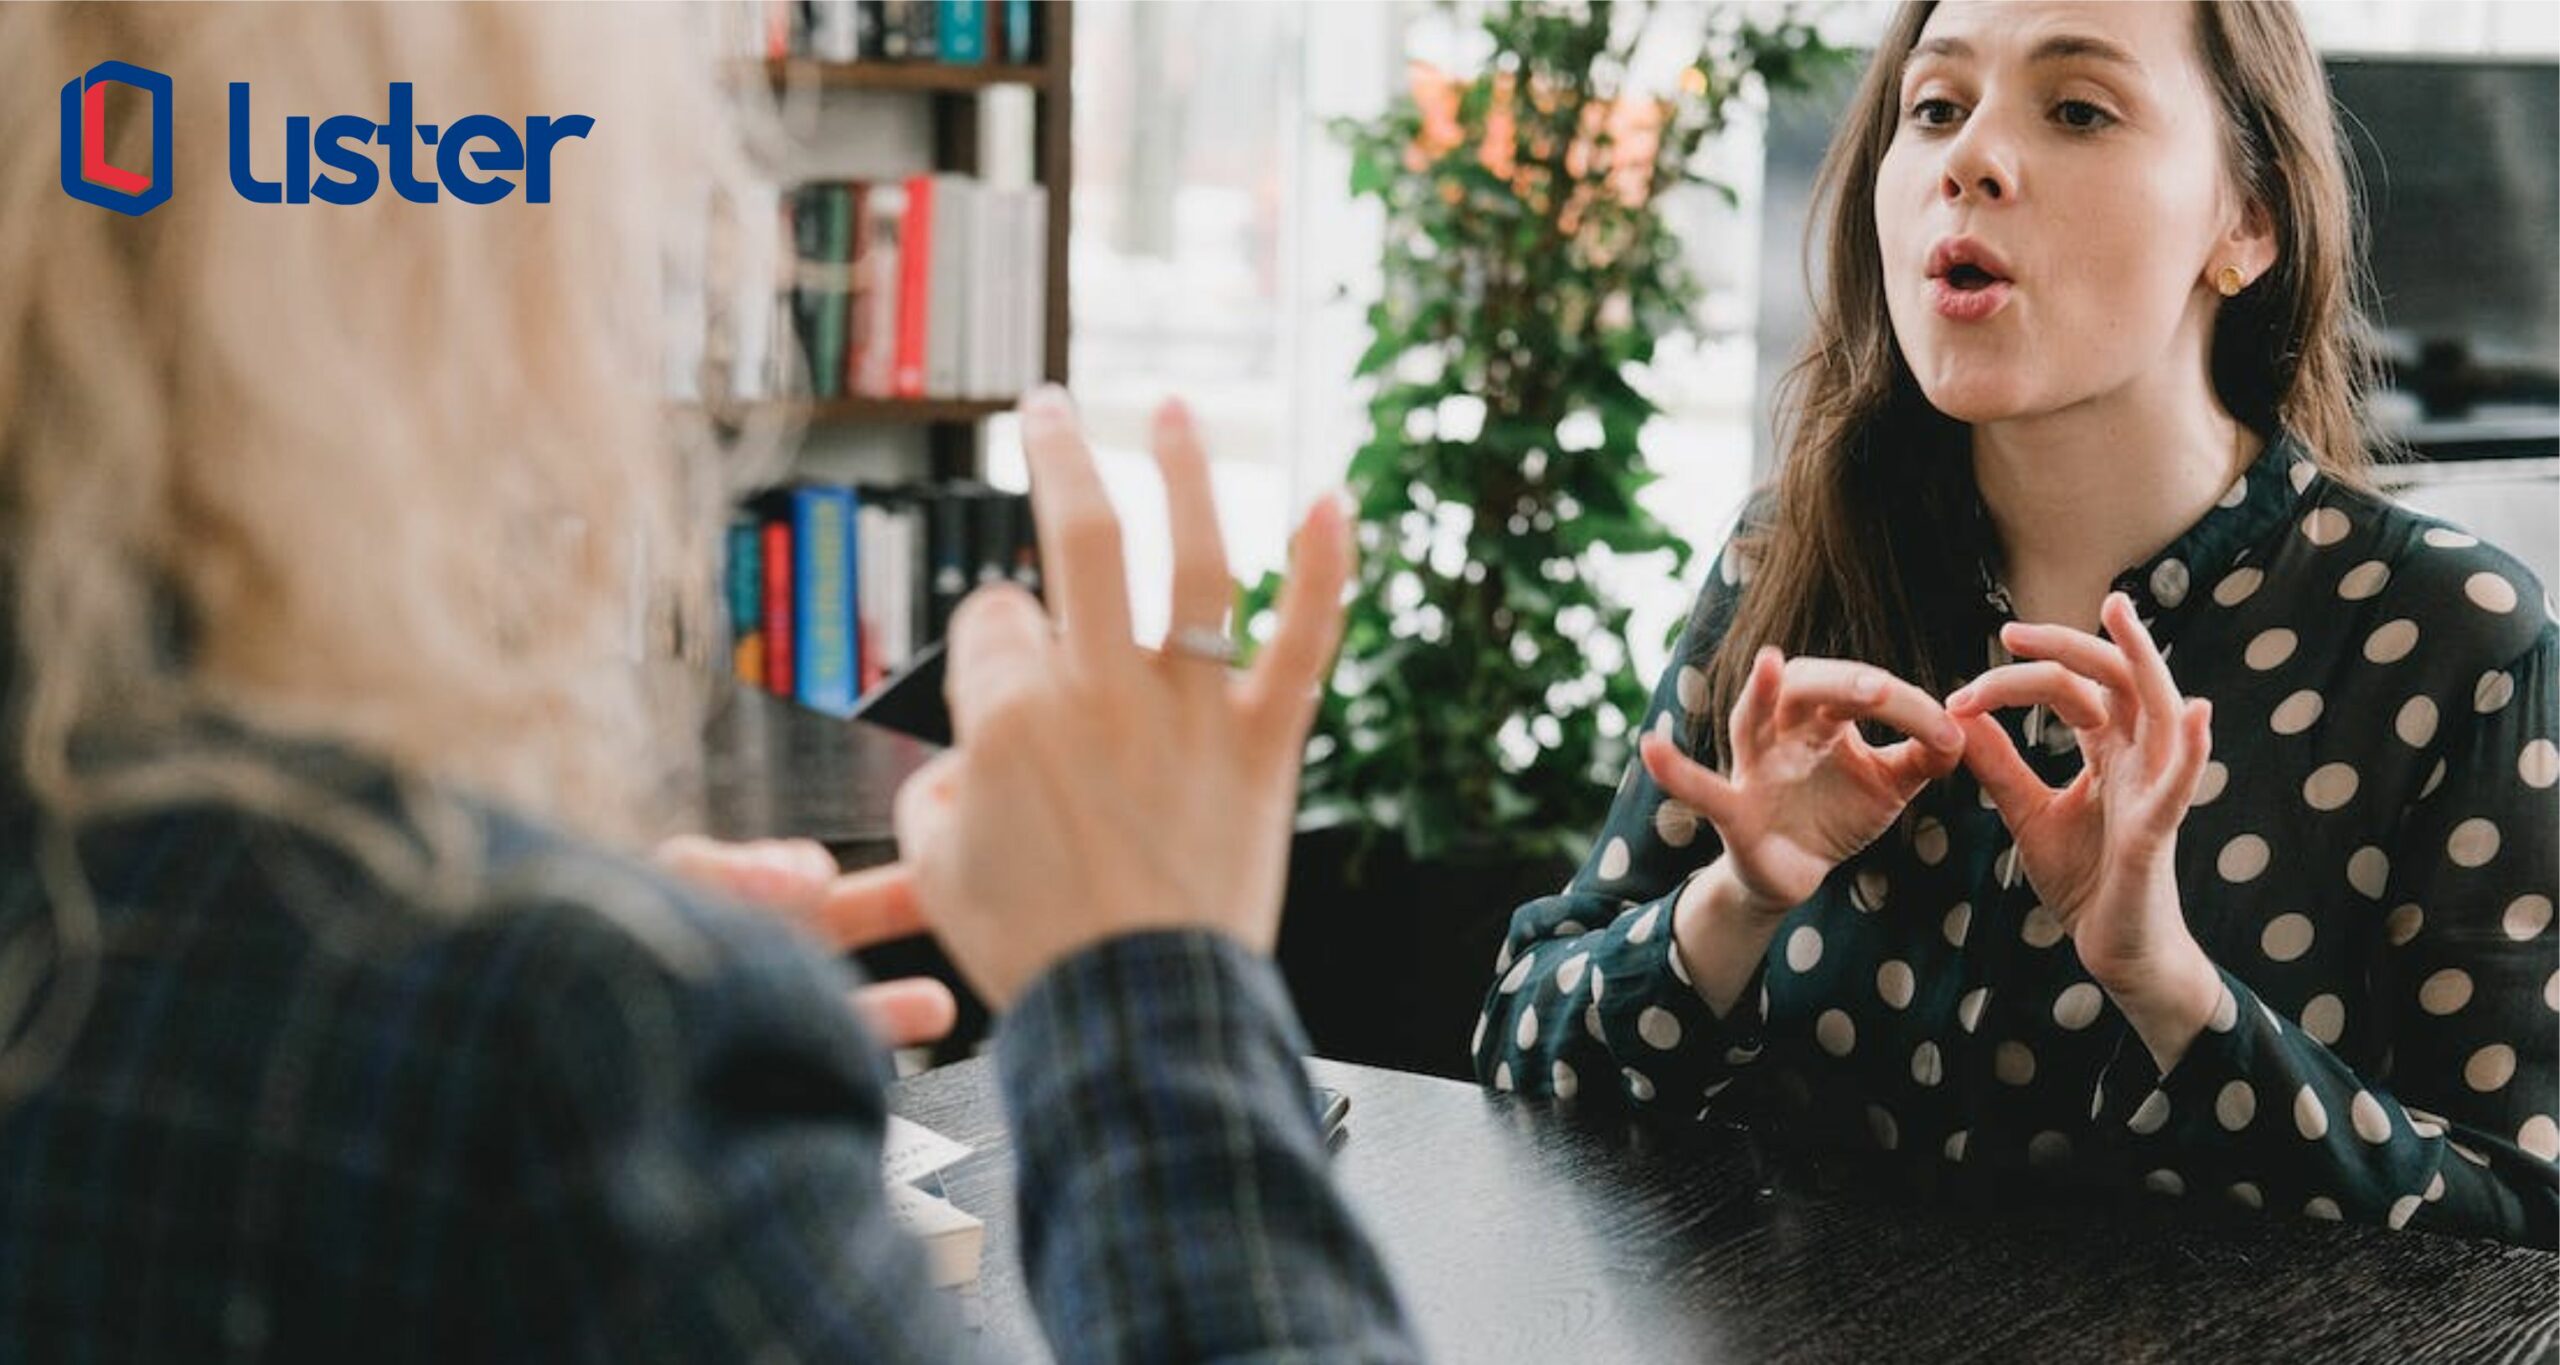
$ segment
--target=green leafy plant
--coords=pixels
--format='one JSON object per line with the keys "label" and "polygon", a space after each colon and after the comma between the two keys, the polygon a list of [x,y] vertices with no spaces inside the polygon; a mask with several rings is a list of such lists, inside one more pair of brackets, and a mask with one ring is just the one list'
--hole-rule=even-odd
{"label": "green leafy plant", "polygon": [[[1662,212],[1665,195],[1687,185],[1738,198],[1698,168],[1700,147],[1742,100],[1806,84],[1838,55],[1791,13],[1764,27],[1723,12],[1677,11],[1700,26],[1695,59],[1678,71],[1680,90],[1653,97],[1629,89],[1628,64],[1655,17],[1610,5],[1509,2],[1485,14],[1492,55],[1477,75],[1453,78],[1417,66],[1411,91],[1380,117],[1333,124],[1352,151],[1351,190],[1384,206],[1383,294],[1367,311],[1373,339],[1356,370],[1369,387],[1370,434],[1347,470],[1361,558],[1342,656],[1309,745],[1300,827],[1357,826],[1356,863],[1392,831],[1412,860],[1575,858],[1595,818],[1595,796],[1626,764],[1647,698],[1623,642],[1630,611],[1593,579],[1602,556],[1668,553],[1673,573],[1687,565],[1688,549],[1637,502],[1652,479],[1637,438],[1657,408],[1628,378],[1664,338],[1692,331],[1701,291]],[[1247,591],[1238,618],[1259,629],[1278,587],[1270,576]]]}

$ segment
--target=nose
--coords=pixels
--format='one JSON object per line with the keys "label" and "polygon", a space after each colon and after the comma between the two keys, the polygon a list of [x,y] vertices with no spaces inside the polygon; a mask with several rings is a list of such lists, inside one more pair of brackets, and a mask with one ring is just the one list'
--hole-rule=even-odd
{"label": "nose", "polygon": [[1947,146],[1941,181],[1941,193],[1950,203],[1960,203],[1972,195],[1986,202],[1998,202],[2013,198],[2018,190],[2013,155],[1990,126],[1992,121],[1977,112]]}

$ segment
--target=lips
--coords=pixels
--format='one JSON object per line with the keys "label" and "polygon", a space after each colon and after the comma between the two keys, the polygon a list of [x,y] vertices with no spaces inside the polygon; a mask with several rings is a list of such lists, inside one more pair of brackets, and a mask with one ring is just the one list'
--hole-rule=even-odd
{"label": "lips", "polygon": [[1926,274],[1932,281],[1944,281],[1949,287],[1967,291],[2014,281],[2014,276],[2004,259],[1984,243],[1969,237],[1959,236],[1941,239],[1932,249],[1927,264]]}

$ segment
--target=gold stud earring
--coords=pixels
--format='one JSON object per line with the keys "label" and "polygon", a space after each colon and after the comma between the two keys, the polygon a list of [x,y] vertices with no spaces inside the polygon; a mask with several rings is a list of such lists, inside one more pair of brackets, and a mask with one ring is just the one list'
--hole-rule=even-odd
{"label": "gold stud earring", "polygon": [[2245,287],[2247,280],[2242,270],[2234,265],[2225,265],[2216,274],[2216,286],[2220,294],[2227,298],[2236,296]]}

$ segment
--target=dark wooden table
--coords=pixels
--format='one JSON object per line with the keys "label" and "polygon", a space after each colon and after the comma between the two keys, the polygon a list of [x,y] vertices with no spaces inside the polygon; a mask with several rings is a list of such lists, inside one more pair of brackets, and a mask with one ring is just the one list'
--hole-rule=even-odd
{"label": "dark wooden table", "polygon": [[[1319,1061],[1312,1073],[1353,1101],[1335,1169],[1355,1207],[1379,1240],[1434,1360],[1459,1365],[1705,1361],[2523,1361],[2560,1359],[2560,1254],[2416,1234],[2261,1218],[2212,1219],[2172,1213],[2094,1216],[2086,1207],[1987,1213],[1851,1193],[1799,1193],[1792,1178],[1770,1181],[1746,1137],[1714,1128],[1673,1134],[1575,1118],[1447,1080]],[[1024,1295],[1013,1232],[1010,1152],[988,1062],[973,1060],[901,1082],[896,1110],[979,1149],[944,1176],[953,1199],[989,1224],[980,1284],[986,1333],[1025,1360],[1045,1359]]]}

